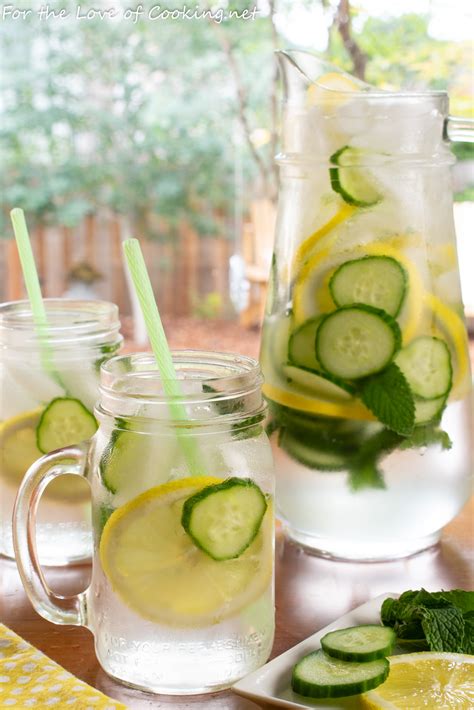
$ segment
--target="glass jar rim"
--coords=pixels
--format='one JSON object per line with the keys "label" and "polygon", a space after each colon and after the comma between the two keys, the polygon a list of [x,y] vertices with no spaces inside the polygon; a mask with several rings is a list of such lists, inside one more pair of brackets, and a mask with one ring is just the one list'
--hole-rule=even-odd
{"label": "glass jar rim", "polygon": [[7,338],[6,345],[29,347],[42,341],[46,341],[53,347],[65,346],[83,339],[95,342],[104,340],[108,342],[112,339],[121,342],[119,313],[117,305],[111,302],[99,300],[83,300],[60,298],[45,298],[43,301],[46,313],[47,325],[40,329],[35,322],[29,300],[10,301],[0,304],[0,342]]}
{"label": "glass jar rim", "polygon": [[[148,401],[156,403],[168,403],[175,400],[184,404],[202,401],[216,401],[241,396],[260,389],[263,379],[258,361],[248,356],[227,352],[187,349],[171,350],[174,365],[178,374],[177,380],[180,384],[183,395],[175,398],[167,396],[161,389],[162,381],[154,355],[149,352],[134,353],[114,356],[102,364],[100,374],[100,389],[103,394]],[[197,391],[196,382],[206,386]]]}

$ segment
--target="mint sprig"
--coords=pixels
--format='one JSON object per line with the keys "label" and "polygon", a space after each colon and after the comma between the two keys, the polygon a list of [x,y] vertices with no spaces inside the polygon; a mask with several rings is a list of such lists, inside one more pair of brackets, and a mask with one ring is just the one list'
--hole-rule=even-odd
{"label": "mint sprig", "polygon": [[381,422],[391,430],[402,436],[411,436],[415,423],[415,407],[412,393],[405,377],[399,368],[395,363],[391,363],[387,368],[380,372],[363,380],[361,386],[360,396],[365,405],[377,418]]}
{"label": "mint sprig", "polygon": [[474,649],[473,635],[474,625],[474,592],[458,590],[435,592],[431,593],[421,588],[421,590],[404,592],[398,600],[388,599],[382,604],[381,615],[382,624],[394,628],[400,644],[422,643],[432,651],[464,653],[471,653]]}

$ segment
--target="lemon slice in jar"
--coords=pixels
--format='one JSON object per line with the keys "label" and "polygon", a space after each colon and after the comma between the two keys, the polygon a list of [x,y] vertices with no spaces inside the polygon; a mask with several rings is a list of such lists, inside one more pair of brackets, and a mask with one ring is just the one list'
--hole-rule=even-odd
{"label": "lemon slice in jar", "polygon": [[113,590],[126,606],[143,618],[156,623],[174,627],[202,627],[218,623],[224,619],[237,614],[263,594],[272,579],[273,513],[269,504],[258,533],[248,548],[238,558],[218,561],[212,558],[196,546],[181,524],[182,510],[185,501],[203,488],[221,482],[219,478],[200,476],[185,478],[160,485],[145,492],[115,511],[105,525],[100,542],[100,558],[104,572]]}
{"label": "lemon slice in jar", "polygon": [[375,710],[412,710],[452,708],[459,710],[471,710],[474,706],[474,656],[454,653],[422,652],[389,657],[390,669],[388,678],[382,685],[362,695],[363,706]]}
{"label": "lemon slice in jar", "polygon": [[[0,423],[0,478],[10,485],[17,487],[19,486],[25,473],[32,464],[43,455],[37,444],[37,427],[45,408],[40,407],[34,410],[24,412]],[[62,476],[50,482],[43,495],[46,501],[55,501],[65,503],[78,503],[87,500],[90,492],[85,481],[78,481],[78,477]]]}

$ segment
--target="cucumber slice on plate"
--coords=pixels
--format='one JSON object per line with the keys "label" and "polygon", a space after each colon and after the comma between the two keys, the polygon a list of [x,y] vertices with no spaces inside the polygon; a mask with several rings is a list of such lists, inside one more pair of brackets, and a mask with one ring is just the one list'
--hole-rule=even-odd
{"label": "cucumber slice on plate", "polygon": [[385,681],[389,672],[389,661],[384,658],[361,663],[344,661],[326,655],[321,649],[303,657],[294,667],[291,682],[292,689],[297,693],[304,696],[314,698],[333,698],[349,696],[365,692],[376,687]]}
{"label": "cucumber slice on plate", "polygon": [[92,437],[97,429],[97,423],[93,414],[84,406],[80,400],[69,398],[57,398],[52,400],[43,412],[36,428],[36,435],[37,445],[42,453],[48,453],[56,449],[79,443]]}
{"label": "cucumber slice on plate", "polygon": [[382,196],[377,187],[367,168],[360,165],[363,160],[363,151],[349,146],[345,146],[331,156],[330,162],[338,167],[331,167],[329,170],[331,185],[334,191],[341,195],[346,203],[359,207],[366,207],[374,205],[381,200]]}
{"label": "cucumber slice on plate", "polygon": [[207,486],[186,500],[182,509],[181,525],[199,548],[214,560],[221,561],[238,558],[249,546],[257,535],[267,508],[267,501],[262,491],[252,480],[232,477],[219,484]]}
{"label": "cucumber slice on plate", "polygon": [[389,364],[401,346],[401,333],[397,322],[384,311],[361,303],[350,306],[345,306],[324,317],[316,333],[316,355],[324,370],[337,377],[345,379],[359,379],[379,372]]}
{"label": "cucumber slice on plate", "polygon": [[376,625],[361,625],[330,632],[321,638],[322,649],[329,655],[340,660],[362,662],[372,661],[390,655],[396,640],[396,635],[392,628]]}
{"label": "cucumber slice on plate", "polygon": [[291,363],[299,367],[303,367],[311,369],[319,369],[320,367],[315,354],[315,338],[317,329],[321,321],[322,315],[309,319],[293,331],[289,339],[288,352],[288,358]]}
{"label": "cucumber slice on plate", "polygon": [[289,384],[294,384],[305,390],[309,394],[314,394],[321,398],[325,399],[341,401],[350,400],[356,389],[346,382],[321,371],[315,371],[307,368],[290,365],[285,365],[283,371]]}
{"label": "cucumber slice on plate", "polygon": [[333,299],[337,306],[341,306],[360,303],[372,306],[383,310],[393,317],[397,316],[404,300],[407,288],[407,275],[405,270],[399,262],[390,256],[365,256],[358,259],[347,261],[338,268],[330,279],[329,288]]}
{"label": "cucumber slice on plate", "polygon": [[400,351],[395,358],[395,362],[403,373],[414,395],[420,398],[428,400],[436,399],[447,396],[451,388],[452,382],[452,369],[450,352],[445,342],[439,338],[428,336],[421,336]]}

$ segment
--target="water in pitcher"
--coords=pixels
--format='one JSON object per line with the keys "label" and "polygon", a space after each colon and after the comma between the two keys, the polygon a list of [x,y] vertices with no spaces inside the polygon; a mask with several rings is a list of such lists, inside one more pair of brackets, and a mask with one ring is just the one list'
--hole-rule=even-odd
{"label": "water in pitcher", "polygon": [[289,52],[280,54],[286,91],[277,232],[261,352],[264,390],[271,412],[269,427],[276,468],[278,510],[292,538],[308,548],[332,556],[356,559],[383,559],[408,555],[437,542],[442,527],[455,517],[470,494],[470,369],[457,262],[449,166],[453,162],[446,140],[447,96],[442,92],[395,94],[377,91],[304,52]]}

